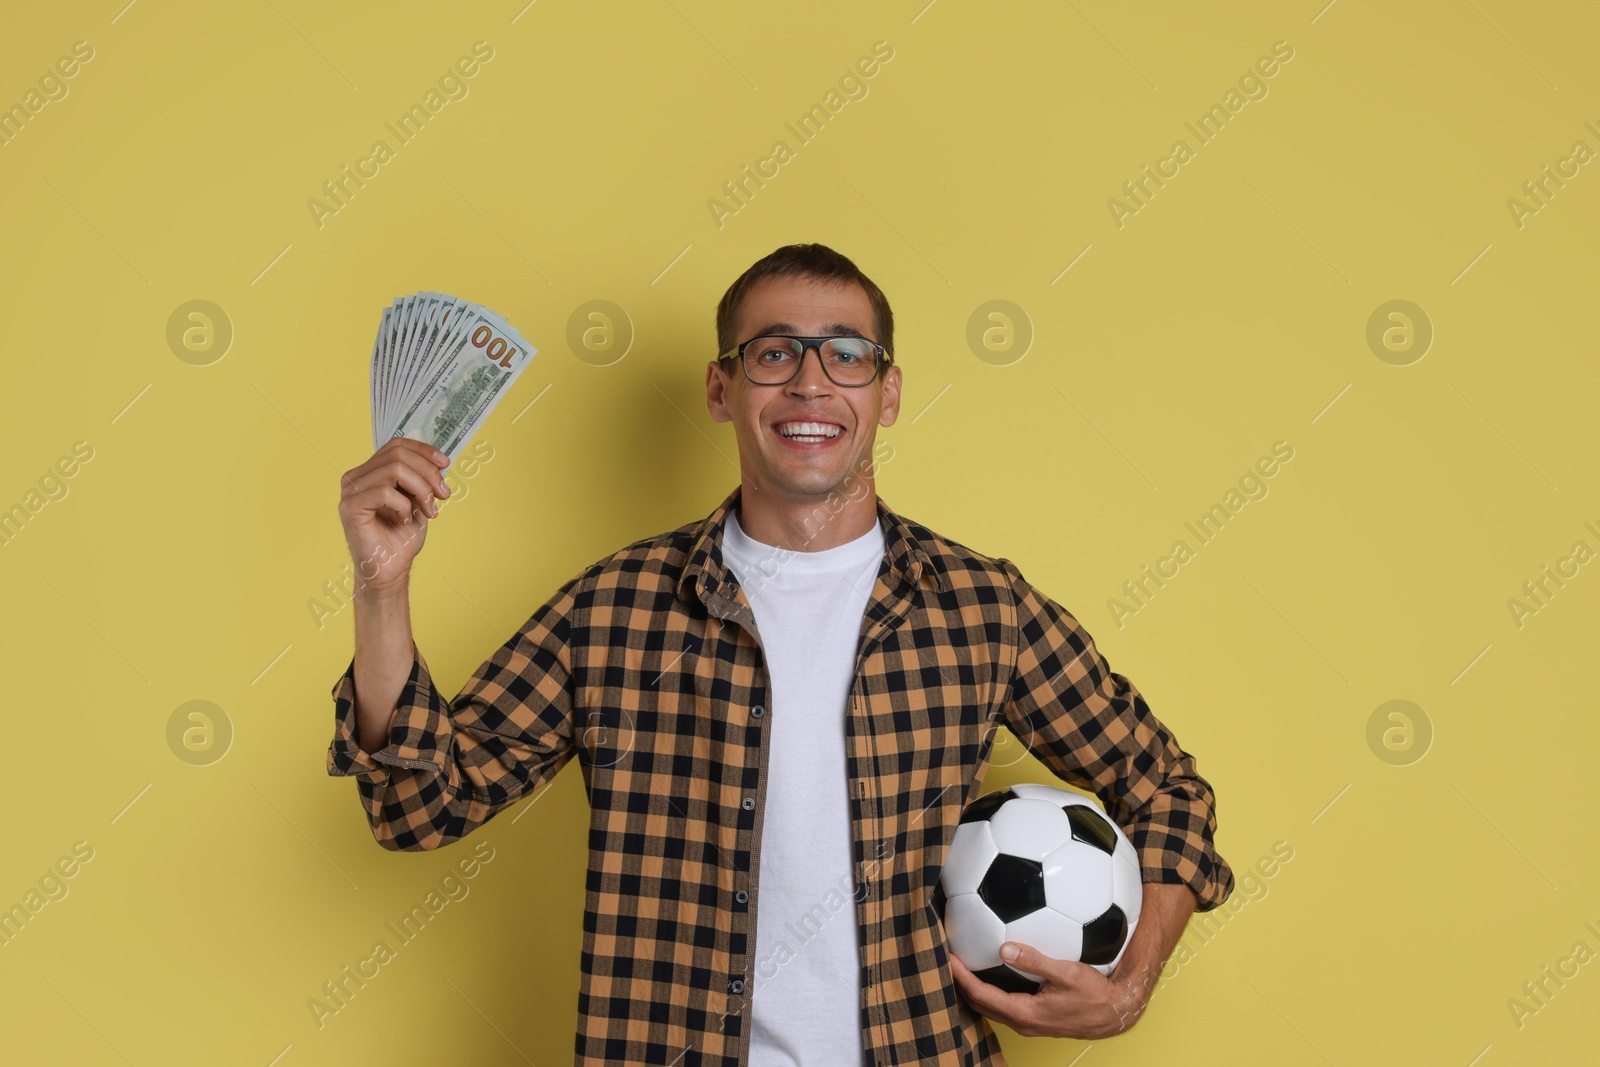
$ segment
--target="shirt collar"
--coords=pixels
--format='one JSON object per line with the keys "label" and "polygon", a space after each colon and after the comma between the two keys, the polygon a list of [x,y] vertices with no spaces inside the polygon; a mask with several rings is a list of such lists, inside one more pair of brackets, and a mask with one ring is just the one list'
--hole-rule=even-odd
{"label": "shirt collar", "polygon": [[[703,601],[716,594],[731,599],[737,584],[723,557],[722,544],[728,514],[736,508],[742,491],[742,485],[737,485],[696,529],[677,588],[679,597],[686,598],[693,594]],[[946,583],[941,569],[918,534],[930,532],[896,513],[879,496],[875,496],[877,517],[882,526],[891,580],[900,579],[915,586],[926,580],[935,590],[946,591]]]}

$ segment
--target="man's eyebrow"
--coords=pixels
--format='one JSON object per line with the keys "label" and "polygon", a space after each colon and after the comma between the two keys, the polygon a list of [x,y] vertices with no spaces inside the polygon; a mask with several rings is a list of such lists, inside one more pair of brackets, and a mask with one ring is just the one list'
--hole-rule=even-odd
{"label": "man's eyebrow", "polygon": [[[823,327],[817,336],[835,336],[866,337],[861,331],[852,325],[845,323],[833,322]],[[793,335],[797,333],[797,327],[790,323],[784,322],[768,323],[751,336],[762,336],[773,334]]]}

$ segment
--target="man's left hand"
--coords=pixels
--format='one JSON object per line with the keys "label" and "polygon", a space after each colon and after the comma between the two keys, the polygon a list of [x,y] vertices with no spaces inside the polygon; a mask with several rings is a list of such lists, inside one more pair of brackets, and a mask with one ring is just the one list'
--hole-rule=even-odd
{"label": "man's left hand", "polygon": [[1120,1034],[1133,1025],[1148,1004],[1149,985],[1101,975],[1095,968],[1080,962],[1052,959],[1030,946],[1008,941],[1001,953],[1013,947],[1021,949],[1016,958],[1005,961],[1043,980],[1040,989],[1034,994],[1007,992],[978,978],[951,952],[949,957],[958,987],[973,1008],[992,1020],[1003,1023],[1020,1035],[1064,1037],[1090,1041]]}

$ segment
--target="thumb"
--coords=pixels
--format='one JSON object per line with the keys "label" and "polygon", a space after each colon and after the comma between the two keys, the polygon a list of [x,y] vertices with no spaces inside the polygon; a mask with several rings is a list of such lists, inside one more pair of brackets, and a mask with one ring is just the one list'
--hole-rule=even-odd
{"label": "thumb", "polygon": [[1022,972],[1035,979],[1050,977],[1051,965],[1054,961],[1050,960],[1034,947],[1015,941],[1007,941],[1001,947],[1000,953],[1002,960],[1015,969]]}
{"label": "thumb", "polygon": [[1049,956],[1032,946],[1017,941],[1006,941],[1001,947],[1000,953],[1002,960],[1013,968],[1035,979],[1063,983],[1071,981],[1073,969],[1088,966],[1077,962],[1057,959]]}

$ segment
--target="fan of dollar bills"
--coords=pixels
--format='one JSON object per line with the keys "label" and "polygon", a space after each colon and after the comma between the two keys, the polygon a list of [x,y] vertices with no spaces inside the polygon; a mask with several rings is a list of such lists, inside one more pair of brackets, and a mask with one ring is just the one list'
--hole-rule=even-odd
{"label": "fan of dollar bills", "polygon": [[372,357],[371,380],[374,449],[396,436],[425,442],[449,456],[452,464],[537,351],[504,318],[488,308],[442,293],[422,292],[400,297],[383,310]]}

